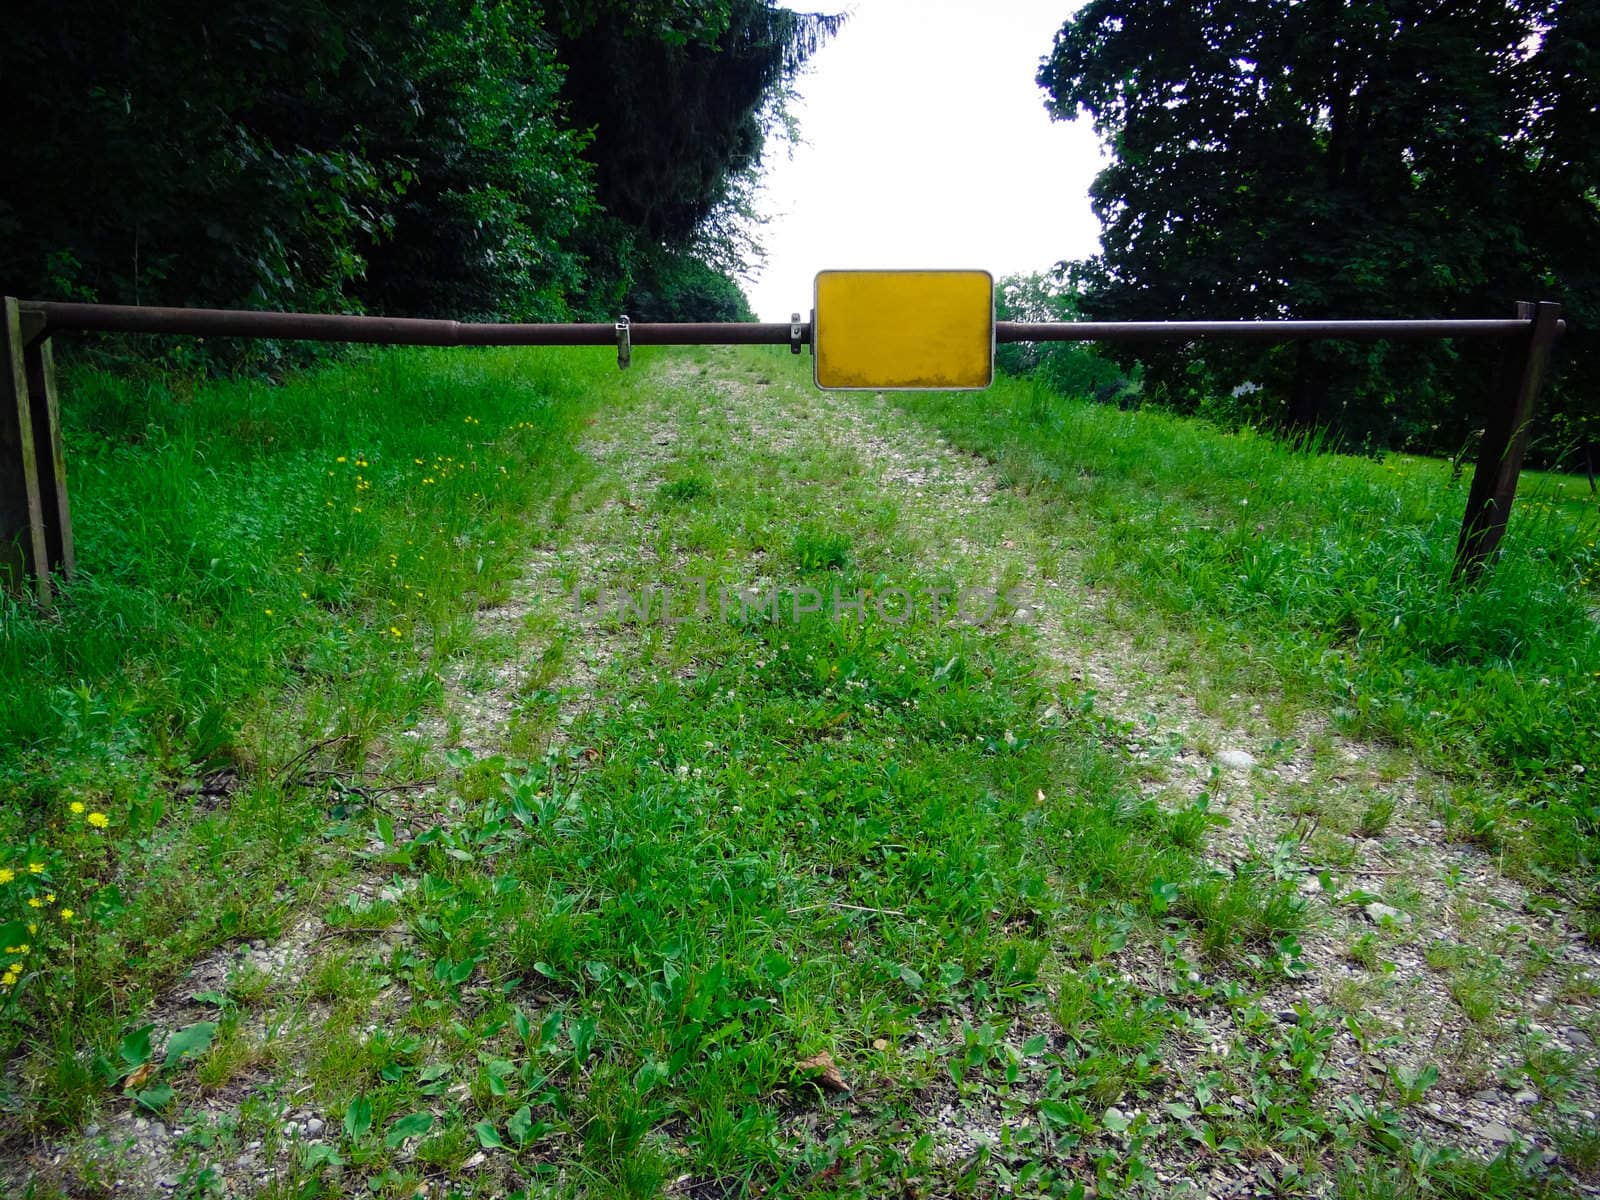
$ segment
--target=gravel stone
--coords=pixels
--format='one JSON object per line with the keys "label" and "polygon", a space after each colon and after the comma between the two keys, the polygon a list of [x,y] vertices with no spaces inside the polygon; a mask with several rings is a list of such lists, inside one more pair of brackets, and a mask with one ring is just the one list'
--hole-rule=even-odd
{"label": "gravel stone", "polygon": [[1367,904],[1364,909],[1366,916],[1375,924],[1381,924],[1386,920],[1402,926],[1411,924],[1413,917],[1389,905],[1374,901]]}
{"label": "gravel stone", "polygon": [[1476,1126],[1475,1133],[1486,1142],[1496,1145],[1506,1145],[1516,1140],[1517,1135],[1509,1128],[1503,1124],[1496,1122],[1487,1122]]}

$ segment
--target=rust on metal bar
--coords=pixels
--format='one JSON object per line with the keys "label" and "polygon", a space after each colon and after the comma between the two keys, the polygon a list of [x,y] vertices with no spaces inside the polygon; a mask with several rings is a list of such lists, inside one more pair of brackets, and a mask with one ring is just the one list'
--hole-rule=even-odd
{"label": "rust on metal bar", "polygon": [[[616,323],[497,324],[431,319],[45,302],[27,302],[26,310],[42,315],[47,333],[88,332],[135,334],[180,334],[211,337],[250,337],[375,344],[450,346],[616,346]],[[789,323],[630,323],[632,345],[751,344],[789,345],[791,332]]]}
{"label": "rust on metal bar", "polygon": [[[24,301],[22,310],[33,322],[25,334],[30,342],[52,333],[87,332],[269,338],[376,344],[451,346],[615,346],[615,323],[478,323],[431,319]],[[995,342],[1191,340],[1204,337],[1272,341],[1314,338],[1381,339],[1526,336],[1530,322],[1521,319],[1447,320],[1300,320],[1028,323],[996,321]],[[795,345],[794,323],[631,323],[630,338],[632,345]],[[800,322],[800,344],[811,344],[812,327]]]}
{"label": "rust on metal bar", "polygon": [[1072,341],[1135,341],[1188,340],[1207,337],[1248,340],[1283,341],[1318,338],[1383,339],[1527,336],[1531,322],[1517,319],[1407,319],[1399,320],[1281,320],[1235,321],[1059,322],[1039,323],[997,321],[994,338],[998,343]]}

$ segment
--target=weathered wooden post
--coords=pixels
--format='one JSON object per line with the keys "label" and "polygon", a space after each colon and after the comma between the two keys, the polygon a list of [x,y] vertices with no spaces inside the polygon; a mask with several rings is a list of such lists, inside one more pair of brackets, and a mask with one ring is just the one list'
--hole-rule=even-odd
{"label": "weathered wooden post", "polygon": [[75,565],[52,353],[43,317],[20,306],[15,298],[5,296],[0,314],[0,584],[19,594],[30,590],[39,605],[48,606],[53,598],[52,571],[69,580]]}
{"label": "weathered wooden post", "polygon": [[[24,359],[28,382],[45,538],[46,559],[50,572],[69,582],[75,571],[75,556],[69,504],[52,342],[46,333],[42,316],[31,314],[25,306],[21,312],[25,340]],[[30,317],[37,323],[38,335],[28,340]]]}
{"label": "weathered wooden post", "polygon": [[1552,302],[1518,302],[1516,315],[1531,322],[1520,362],[1510,359],[1499,399],[1489,414],[1458,540],[1452,577],[1456,581],[1477,579],[1493,557],[1505,532],[1516,490],[1533,417],[1554,344],[1560,332],[1560,304]]}

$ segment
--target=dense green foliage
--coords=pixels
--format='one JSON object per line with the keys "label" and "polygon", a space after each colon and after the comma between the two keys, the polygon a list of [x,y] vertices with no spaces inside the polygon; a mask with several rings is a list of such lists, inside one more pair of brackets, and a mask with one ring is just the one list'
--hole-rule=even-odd
{"label": "dense green foliage", "polygon": [[734,281],[693,255],[680,252],[660,251],[643,257],[636,268],[634,284],[627,298],[627,312],[635,321],[746,321],[755,319],[746,298]]}
{"label": "dense green foliage", "polygon": [[[1091,190],[1103,227],[1103,253],[1077,267],[1086,315],[1110,319],[1500,315],[1513,299],[1560,299],[1570,323],[1556,395],[1562,437],[1594,423],[1600,371],[1600,145],[1592,136],[1600,100],[1600,10],[1585,0],[1478,0],[1450,6],[1391,0],[1346,4],[1216,0],[1195,4],[1092,0],[1064,26],[1038,77],[1057,116],[1089,113],[1114,157]],[[1491,347],[1321,344],[1267,350],[1209,345],[1140,350],[1153,394],[1184,408],[1246,382],[1260,383],[1260,416],[1302,424],[1334,424],[1354,440],[1455,451],[1466,437],[1493,375]]]}
{"label": "dense green foliage", "polygon": [[588,0],[565,0],[554,5],[560,59],[566,66],[565,98],[577,127],[595,130],[595,193],[600,204],[619,221],[657,242],[680,248],[701,231],[729,197],[731,180],[759,165],[767,131],[764,111],[790,76],[840,25],[843,18],[799,14],[755,0],[719,0],[715,3],[594,4]]}
{"label": "dense green foliage", "polygon": [[[1138,383],[1092,343],[1072,342],[1040,343],[1007,343],[996,347],[996,366],[1007,374],[1031,378],[1059,394],[1125,404],[1138,398]],[[1001,321],[1064,322],[1081,318],[1077,294],[1058,272],[1048,276],[1038,273],[1001,278],[996,285],[996,319]]]}
{"label": "dense green foliage", "polygon": [[12,12],[0,51],[0,98],[10,119],[8,185],[0,199],[0,280],[8,293],[49,298],[532,319],[614,314],[641,272],[655,290],[678,276],[656,262],[715,238],[759,157],[789,77],[839,21],[771,8],[766,0],[726,0],[710,5],[591,3],[543,7],[530,0],[411,0],[341,4],[299,0],[220,10],[182,0],[139,0],[110,8],[71,0]]}

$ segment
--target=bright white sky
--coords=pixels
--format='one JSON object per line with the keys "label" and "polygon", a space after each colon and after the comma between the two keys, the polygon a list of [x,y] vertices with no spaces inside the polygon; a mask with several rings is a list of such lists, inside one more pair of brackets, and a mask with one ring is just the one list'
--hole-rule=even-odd
{"label": "bright white sky", "polygon": [[[782,146],[770,146],[760,211],[772,220],[760,232],[769,263],[746,291],[760,320],[787,321],[792,311],[810,312],[813,274],[825,268],[985,268],[995,275],[1048,269],[1060,259],[1085,257],[1098,250],[1098,225],[1089,208],[1086,189],[1103,162],[1088,122],[1051,122],[1034,75],[1076,0],[850,0],[850,17],[837,38],[822,48],[796,86],[801,98],[793,107],[803,141],[788,158]],[[838,9],[818,0],[816,9]]]}

